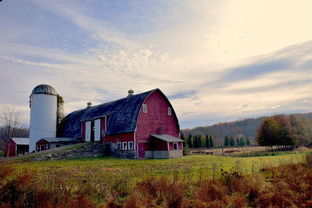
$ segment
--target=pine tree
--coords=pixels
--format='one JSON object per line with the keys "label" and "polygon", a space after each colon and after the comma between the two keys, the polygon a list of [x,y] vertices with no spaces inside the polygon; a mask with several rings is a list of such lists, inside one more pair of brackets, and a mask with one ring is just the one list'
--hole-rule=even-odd
{"label": "pine tree", "polygon": [[236,138],[236,146],[240,146],[240,142],[239,138]]}
{"label": "pine tree", "polygon": [[249,146],[250,144],[250,142],[248,138],[246,138],[246,145]]}
{"label": "pine tree", "polygon": [[235,141],[233,137],[230,137],[229,143],[231,147],[235,146]]}
{"label": "pine tree", "polygon": [[208,135],[206,133],[205,140],[205,144],[206,148],[209,148],[210,147],[210,143]]}
{"label": "pine tree", "polygon": [[210,136],[209,139],[210,143],[210,147],[213,147],[214,146],[214,142],[212,136]]}
{"label": "pine tree", "polygon": [[191,134],[188,135],[187,144],[189,148],[194,148],[193,142],[193,138]]}
{"label": "pine tree", "polygon": [[229,146],[229,140],[228,136],[225,136],[224,141],[224,146],[227,147]]}

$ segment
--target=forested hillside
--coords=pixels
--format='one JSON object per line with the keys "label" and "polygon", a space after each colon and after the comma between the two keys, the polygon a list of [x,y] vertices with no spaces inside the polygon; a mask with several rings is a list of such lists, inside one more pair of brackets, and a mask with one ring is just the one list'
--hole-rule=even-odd
{"label": "forested hillside", "polygon": [[[182,131],[185,136],[188,136],[189,134],[196,135],[208,135],[213,137],[217,143],[222,143],[225,136],[237,138],[235,137],[242,137],[249,138],[252,144],[256,136],[257,130],[266,117],[260,117],[258,118],[253,118],[230,122],[225,122],[216,124],[211,126],[207,126],[197,127],[193,129],[183,129]],[[312,140],[312,113],[305,113],[303,114],[290,114],[295,117],[296,121],[300,123],[302,127],[303,134],[307,135]]]}

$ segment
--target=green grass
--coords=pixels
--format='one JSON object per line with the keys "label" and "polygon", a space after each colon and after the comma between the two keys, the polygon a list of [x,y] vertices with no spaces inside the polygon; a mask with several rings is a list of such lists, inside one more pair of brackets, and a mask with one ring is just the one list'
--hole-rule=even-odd
{"label": "green grass", "polygon": [[199,177],[210,177],[213,175],[217,176],[221,174],[221,169],[226,170],[234,169],[246,173],[256,172],[261,168],[265,166],[276,166],[285,163],[295,163],[302,162],[306,155],[302,153],[290,154],[271,156],[255,157],[231,157],[207,155],[192,155],[177,159],[157,160],[137,160],[119,159],[106,157],[100,158],[71,159],[65,160],[46,161],[34,162],[12,162],[11,164],[18,172],[33,171],[39,174],[36,176],[42,178],[48,177],[54,174],[60,174],[69,179],[74,183],[82,178],[88,178],[91,180],[96,180],[99,178],[126,178],[135,182],[136,181],[141,180],[149,176],[154,176],[180,174],[191,179],[196,179]]}

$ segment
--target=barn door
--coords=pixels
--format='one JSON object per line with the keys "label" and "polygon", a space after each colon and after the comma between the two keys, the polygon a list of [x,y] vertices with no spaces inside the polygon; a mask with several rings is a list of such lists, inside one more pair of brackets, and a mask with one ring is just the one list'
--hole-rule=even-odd
{"label": "barn door", "polygon": [[94,132],[95,130],[94,135],[94,141],[100,141],[101,139],[101,119],[97,119],[96,121],[95,119],[94,126]]}
{"label": "barn door", "polygon": [[85,141],[89,142],[90,141],[91,131],[91,122],[89,121],[88,120],[85,124],[85,128],[86,126],[85,131]]}

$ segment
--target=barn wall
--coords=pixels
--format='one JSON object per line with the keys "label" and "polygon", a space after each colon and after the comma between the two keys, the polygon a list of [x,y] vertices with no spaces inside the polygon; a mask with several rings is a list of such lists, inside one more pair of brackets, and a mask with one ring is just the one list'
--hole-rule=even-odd
{"label": "barn wall", "polygon": [[167,142],[157,139],[153,138],[152,140],[151,149],[154,150],[166,150],[167,152],[168,148]]}
{"label": "barn wall", "polygon": [[82,137],[82,141],[85,141],[85,130],[86,132],[85,122],[81,122],[81,129]]}
{"label": "barn wall", "polygon": [[159,134],[159,128],[162,128],[162,134],[167,134],[175,137],[179,137],[179,129],[177,121],[172,108],[172,115],[168,115],[168,107],[170,107],[170,104],[166,98],[162,94],[156,91],[149,95],[148,97],[144,102],[147,106],[147,113],[143,113],[142,107],[138,116],[137,124],[136,137],[138,141],[150,141],[150,134]]}
{"label": "barn wall", "polygon": [[123,142],[134,141],[134,132],[130,132],[130,133],[119,134],[115,135],[109,135],[105,136],[104,140],[102,141],[107,142]]}
{"label": "barn wall", "polygon": [[5,150],[5,155],[10,157],[15,156],[16,156],[16,143],[11,139],[7,142]]}

